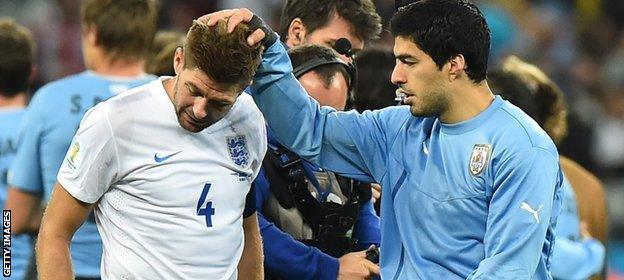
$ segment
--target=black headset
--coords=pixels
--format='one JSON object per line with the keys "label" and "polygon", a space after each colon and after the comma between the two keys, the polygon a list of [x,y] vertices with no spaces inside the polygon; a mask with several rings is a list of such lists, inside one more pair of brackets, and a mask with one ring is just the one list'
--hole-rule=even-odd
{"label": "black headset", "polygon": [[[342,65],[346,71],[349,77],[348,86],[348,92],[347,109],[353,104],[353,89],[356,83],[356,75],[357,73],[355,64],[345,62],[338,57],[334,56],[331,57],[318,55],[293,69],[293,74],[296,78],[300,78],[304,74],[320,66],[324,65],[335,64]],[[334,48],[337,52],[350,58],[354,61],[350,42],[344,38],[340,38],[334,43]]]}

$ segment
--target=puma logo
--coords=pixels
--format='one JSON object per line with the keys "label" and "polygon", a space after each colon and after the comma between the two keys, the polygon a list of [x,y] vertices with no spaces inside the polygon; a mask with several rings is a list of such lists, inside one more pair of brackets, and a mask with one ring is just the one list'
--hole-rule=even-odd
{"label": "puma logo", "polygon": [[534,210],[528,203],[524,202],[522,202],[520,208],[532,214],[538,224],[539,222],[539,211],[544,207],[541,204],[537,210]]}

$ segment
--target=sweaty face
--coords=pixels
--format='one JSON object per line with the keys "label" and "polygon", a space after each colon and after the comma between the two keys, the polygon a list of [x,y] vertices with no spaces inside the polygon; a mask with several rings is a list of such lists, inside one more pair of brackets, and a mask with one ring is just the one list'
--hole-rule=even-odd
{"label": "sweaty face", "polygon": [[[315,30],[311,33],[307,34],[305,37],[304,43],[321,45],[333,48],[334,42],[341,38],[347,38],[351,43],[353,52],[356,53],[364,48],[364,42],[358,38],[352,30],[351,25],[344,19],[335,13],[329,22],[324,26]],[[341,56],[344,61],[352,61],[345,56]]]}
{"label": "sweaty face", "polygon": [[406,96],[403,102],[409,105],[412,115],[420,117],[437,117],[443,114],[447,110],[449,101],[445,88],[445,83],[446,77],[443,73],[437,66],[430,56],[423,52],[410,38],[400,36],[395,38],[394,53],[396,60],[396,64],[391,77],[393,83],[397,85]]}
{"label": "sweaty face", "polygon": [[185,129],[191,132],[199,132],[220,120],[230,111],[240,93],[234,86],[229,87],[217,84],[202,71],[197,68],[193,69],[185,69],[178,73],[173,88],[173,102],[178,120],[179,124]]}
{"label": "sweaty face", "polygon": [[335,73],[335,74],[327,88],[317,73],[315,71],[311,71],[302,75],[299,79],[299,81],[311,97],[318,101],[321,106],[329,106],[337,110],[342,111],[345,109],[348,92],[348,87],[347,82],[341,73]]}

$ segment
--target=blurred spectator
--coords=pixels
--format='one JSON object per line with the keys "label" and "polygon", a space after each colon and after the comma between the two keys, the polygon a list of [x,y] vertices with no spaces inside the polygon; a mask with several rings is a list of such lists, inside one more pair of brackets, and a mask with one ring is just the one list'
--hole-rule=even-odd
{"label": "blurred spectator", "polygon": [[[602,184],[596,177],[571,160],[561,156],[560,163],[566,179],[563,188],[563,204],[562,211],[557,219],[556,236],[552,260],[551,271],[554,279],[585,279],[602,271],[604,266],[606,233],[607,228],[605,199]],[[491,87],[501,94],[507,100],[519,107],[535,120],[548,134],[557,145],[560,141],[567,136],[567,107],[561,90],[543,72],[533,65],[527,64],[516,57],[512,56],[503,61],[501,68],[488,73],[488,81]],[[603,237],[602,242],[592,237],[587,228],[585,222],[590,222],[594,227],[592,231],[599,234]],[[587,215],[583,218],[592,220],[579,220],[579,212]],[[583,204],[577,202],[576,197],[582,198]]]}
{"label": "blurred spectator", "polygon": [[[7,199],[8,187],[7,183],[9,167],[13,160],[17,151],[18,139],[18,132],[26,112],[25,108],[28,98],[28,89],[31,83],[34,64],[34,49],[35,45],[31,33],[26,28],[15,23],[12,19],[0,18],[0,68],[0,202],[0,206],[4,210]],[[4,252],[10,252],[10,265],[11,279],[21,280],[25,278],[33,250],[33,237],[29,234],[16,234],[12,231],[13,235],[7,248],[6,238],[1,246]],[[4,222],[7,223],[5,212]],[[5,262],[5,272],[7,267]]]}
{"label": "blurred spectator", "polygon": [[154,38],[154,41],[151,48],[146,67],[146,72],[158,76],[175,76],[173,64],[173,59],[175,52],[178,47],[183,47],[184,41],[186,35],[182,32],[170,31],[158,31]]}
{"label": "blurred spectator", "polygon": [[378,48],[370,48],[359,52],[355,60],[357,68],[357,75],[354,98],[354,108],[359,112],[366,110],[372,110],[379,109],[398,104],[394,100],[397,86],[392,84],[390,79],[395,63],[394,55],[391,51]]}

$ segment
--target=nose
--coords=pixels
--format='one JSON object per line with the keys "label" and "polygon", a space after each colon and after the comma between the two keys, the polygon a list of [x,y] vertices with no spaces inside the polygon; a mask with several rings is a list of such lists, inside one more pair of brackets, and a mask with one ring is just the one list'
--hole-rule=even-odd
{"label": "nose", "polygon": [[391,76],[391,82],[396,85],[398,85],[402,84],[406,82],[405,73],[401,66],[397,63],[396,63]]}
{"label": "nose", "polygon": [[199,120],[203,120],[207,115],[207,103],[206,99],[202,97],[197,97],[194,101],[192,109],[193,109],[193,113],[195,118]]}

